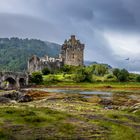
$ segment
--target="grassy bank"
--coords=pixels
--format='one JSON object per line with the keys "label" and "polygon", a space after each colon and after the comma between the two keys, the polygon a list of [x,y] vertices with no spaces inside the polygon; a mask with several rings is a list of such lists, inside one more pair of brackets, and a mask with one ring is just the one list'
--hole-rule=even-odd
{"label": "grassy bank", "polygon": [[132,87],[136,87],[140,88],[140,83],[136,82],[91,82],[93,83],[85,82],[78,83],[71,81],[67,81],[69,82],[55,82],[47,85],[50,85],[54,86],[52,85],[65,86],[79,86],[87,88],[85,87],[90,88],[94,87],[92,88],[97,87],[108,87],[106,86],[110,87],[109,86],[113,88],[117,88],[130,87],[131,88]]}
{"label": "grassy bank", "polygon": [[95,90],[104,91],[121,92],[140,92],[140,82],[82,82],[78,83],[71,80],[67,80],[67,82],[65,78],[65,81],[61,80],[57,80],[59,79],[53,81],[47,82],[46,83],[47,76],[44,76],[44,81],[42,85],[39,85],[35,87],[40,87],[44,88],[42,87],[58,88],[68,88],[72,89],[70,88],[85,90]]}
{"label": "grassy bank", "polygon": [[122,87],[140,87],[140,82],[131,82],[133,81],[126,82],[110,81],[110,79],[104,79],[108,76],[104,75],[106,76],[99,76],[93,75],[93,81],[91,82],[75,82],[72,77],[75,75],[73,74],[64,74],[66,75],[62,74],[50,74],[48,75],[44,75],[43,78],[43,84],[46,85],[50,85],[67,86],[80,86],[89,88],[96,87],[107,87],[105,86],[115,87],[113,88],[117,87],[121,88]]}

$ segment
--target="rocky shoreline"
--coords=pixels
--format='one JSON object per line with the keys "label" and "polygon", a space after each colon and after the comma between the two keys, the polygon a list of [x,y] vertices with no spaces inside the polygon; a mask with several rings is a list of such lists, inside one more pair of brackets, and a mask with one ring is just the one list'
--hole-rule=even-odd
{"label": "rocky shoreline", "polygon": [[28,102],[33,100],[33,98],[31,96],[27,95],[25,91],[3,91],[5,92],[0,92],[0,103],[2,104],[9,103],[13,103]]}

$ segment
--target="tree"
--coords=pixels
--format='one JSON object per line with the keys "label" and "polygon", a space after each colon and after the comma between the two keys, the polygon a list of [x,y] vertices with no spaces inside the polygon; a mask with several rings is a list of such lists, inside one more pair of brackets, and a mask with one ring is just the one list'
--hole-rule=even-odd
{"label": "tree", "polygon": [[121,70],[117,68],[113,70],[113,75],[115,75],[118,80],[118,81],[123,82],[129,81],[128,80],[129,76],[129,72],[125,69],[123,69]]}
{"label": "tree", "polygon": [[35,54],[40,57],[45,56],[47,51],[48,55],[54,57],[58,55],[60,50],[60,45],[55,44],[53,43],[45,42],[40,40],[34,39],[28,39],[10,38],[12,39],[4,38],[0,38],[0,70],[17,71],[25,71],[23,70],[27,69],[27,64],[28,58],[29,58],[34,54]]}
{"label": "tree", "polygon": [[91,69],[90,69],[83,67],[78,67],[80,68],[76,70],[75,75],[73,78],[74,81],[79,82],[92,82],[92,73]]}
{"label": "tree", "polygon": [[139,74],[136,78],[136,81],[139,82],[140,82],[140,76]]}
{"label": "tree", "polygon": [[100,76],[101,76],[105,75],[108,71],[108,69],[105,65],[101,64],[97,64],[95,68],[95,74],[96,74]]}
{"label": "tree", "polygon": [[120,82],[124,82],[128,81],[129,73],[126,69],[122,69],[120,72],[119,77],[118,75],[118,79]]}
{"label": "tree", "polygon": [[87,67],[84,69],[85,81],[90,82],[94,81],[93,80],[92,78],[93,72],[93,70],[88,67]]}
{"label": "tree", "polygon": [[64,72],[66,75],[66,73],[69,74],[75,73],[75,70],[76,72],[79,68],[80,67],[82,66],[75,66],[69,65],[65,65],[61,68],[61,72]]}
{"label": "tree", "polygon": [[40,72],[33,72],[31,76],[31,82],[37,84],[39,84],[43,82],[43,80],[42,73]]}
{"label": "tree", "polygon": [[116,68],[113,70],[113,75],[117,77],[117,79],[120,72],[120,69]]}
{"label": "tree", "polygon": [[69,73],[71,70],[71,66],[67,65],[65,65],[62,67],[62,71],[65,73]]}
{"label": "tree", "polygon": [[42,70],[43,75],[47,75],[51,73],[51,72],[47,67]]}

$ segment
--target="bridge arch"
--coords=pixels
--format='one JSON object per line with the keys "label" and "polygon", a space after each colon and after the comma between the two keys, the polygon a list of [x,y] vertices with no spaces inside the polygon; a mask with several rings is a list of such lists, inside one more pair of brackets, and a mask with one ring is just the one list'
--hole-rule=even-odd
{"label": "bridge arch", "polygon": [[28,86],[28,75],[25,73],[11,72],[0,72],[0,88],[13,89],[21,88],[26,86],[27,84]]}
{"label": "bridge arch", "polygon": [[26,86],[26,79],[24,78],[19,78],[19,84],[21,88]]}
{"label": "bridge arch", "polygon": [[15,89],[16,87],[16,80],[12,77],[8,77],[4,79],[6,80],[2,81],[5,82],[7,90],[8,89]]}

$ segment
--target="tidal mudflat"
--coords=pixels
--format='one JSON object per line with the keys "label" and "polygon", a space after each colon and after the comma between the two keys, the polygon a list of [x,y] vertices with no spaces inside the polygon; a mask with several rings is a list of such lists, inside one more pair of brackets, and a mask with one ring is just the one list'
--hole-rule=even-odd
{"label": "tidal mudflat", "polygon": [[[7,96],[10,101],[7,103],[1,103],[0,110],[0,139],[7,140],[31,140],[38,139],[43,140],[54,139],[74,139],[91,140],[95,139],[110,140],[120,140],[124,139],[131,140],[136,140],[140,139],[140,93],[136,92],[123,92],[109,92],[85,90],[80,90],[56,89],[48,89],[38,89],[26,90],[20,91],[20,94],[24,94],[28,99],[30,96],[30,101],[26,100],[22,102],[16,101],[15,98],[10,99],[13,96]],[[10,94],[19,95],[14,93],[18,91],[11,91],[11,93],[5,93]]]}

